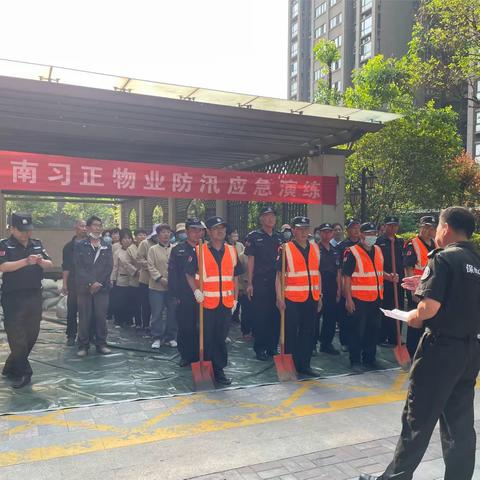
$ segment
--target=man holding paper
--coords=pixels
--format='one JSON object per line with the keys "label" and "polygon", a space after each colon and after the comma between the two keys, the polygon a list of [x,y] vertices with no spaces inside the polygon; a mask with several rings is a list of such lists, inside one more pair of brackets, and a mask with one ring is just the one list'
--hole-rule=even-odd
{"label": "man holding paper", "polygon": [[[402,416],[402,431],[392,462],[378,480],[410,480],[423,457],[436,424],[440,419],[440,431],[445,468],[444,480],[471,480],[475,463],[476,435],[474,428],[474,390],[480,366],[480,348],[477,336],[480,330],[480,255],[470,240],[475,229],[475,219],[470,211],[462,207],[451,207],[442,211],[436,235],[436,243],[440,247],[429,254],[429,262],[421,277],[411,277],[405,280],[404,287],[413,291],[418,284],[415,293],[421,300],[416,308],[408,313],[408,326],[419,328],[425,325],[426,329],[414,357],[407,399]],[[377,478],[371,475],[361,475],[359,480],[373,480]]]}

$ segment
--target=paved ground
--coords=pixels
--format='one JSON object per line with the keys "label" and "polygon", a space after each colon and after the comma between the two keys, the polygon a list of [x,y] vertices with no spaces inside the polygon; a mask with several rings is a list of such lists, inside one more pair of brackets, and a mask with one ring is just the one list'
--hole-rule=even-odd
{"label": "paved ground", "polygon": [[[267,479],[297,480],[313,478],[338,480],[355,478],[359,472],[380,472],[390,459],[400,425],[399,421],[407,376],[397,369],[302,382],[212,392],[190,395],[19,415],[0,416],[0,480],[15,479],[43,480],[99,478],[103,480],[118,479],[185,479],[189,478],[250,480]],[[442,467],[437,435],[416,479],[431,480],[442,478]]]}

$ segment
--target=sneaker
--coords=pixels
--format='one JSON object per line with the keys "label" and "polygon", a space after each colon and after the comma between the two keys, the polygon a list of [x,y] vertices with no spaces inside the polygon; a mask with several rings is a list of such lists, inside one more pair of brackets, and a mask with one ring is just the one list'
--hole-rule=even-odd
{"label": "sneaker", "polygon": [[96,348],[97,352],[102,355],[108,355],[112,353],[112,350],[109,348],[105,346],[101,346]]}
{"label": "sneaker", "polygon": [[79,349],[77,353],[77,356],[81,358],[83,358],[87,356],[88,354],[88,350],[84,349]]}
{"label": "sneaker", "polygon": [[232,342],[232,341],[230,337],[226,337],[225,342],[227,344],[233,343]]}
{"label": "sneaker", "polygon": [[[165,345],[168,346],[172,348],[176,348],[177,346],[177,341],[175,340],[170,340],[172,341],[165,342],[164,346]],[[152,347],[153,349],[153,346]]]}
{"label": "sneaker", "polygon": [[154,341],[151,346],[152,349],[159,349],[161,345],[161,341],[158,339]]}

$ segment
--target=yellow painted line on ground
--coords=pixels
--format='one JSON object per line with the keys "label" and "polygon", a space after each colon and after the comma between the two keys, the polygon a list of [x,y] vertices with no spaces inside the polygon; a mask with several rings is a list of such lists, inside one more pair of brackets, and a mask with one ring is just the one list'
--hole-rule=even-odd
{"label": "yellow painted line on ground", "polygon": [[[167,411],[145,422],[139,427],[131,429],[116,435],[106,436],[70,444],[56,445],[0,453],[0,466],[5,466],[28,462],[35,462],[78,455],[93,452],[178,438],[219,431],[271,423],[295,418],[336,412],[348,409],[380,405],[405,400],[405,392],[401,387],[405,382],[406,374],[400,373],[393,383],[391,387],[378,394],[362,396],[332,401],[326,407],[324,402],[294,405],[314,384],[318,386],[320,382],[310,381],[298,383],[298,388],[286,399],[277,406],[262,406],[262,411],[247,413],[223,420],[204,420],[199,422],[152,429],[156,424],[182,408],[195,402],[211,402],[226,403],[221,400],[215,400],[202,395],[195,395],[181,399],[178,404]],[[18,416],[32,421],[31,416]],[[342,388],[343,384],[335,387]],[[54,421],[51,416],[49,421]]]}

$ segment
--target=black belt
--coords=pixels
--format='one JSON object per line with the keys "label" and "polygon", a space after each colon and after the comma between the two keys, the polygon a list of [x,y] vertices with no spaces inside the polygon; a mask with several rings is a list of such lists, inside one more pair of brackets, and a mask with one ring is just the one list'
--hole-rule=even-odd
{"label": "black belt", "polygon": [[443,338],[451,340],[467,342],[475,340],[479,339],[478,338],[477,334],[471,335],[466,335],[461,337],[459,336],[447,335],[443,333],[439,332],[435,332],[428,327],[425,330],[425,332],[431,335],[435,338]]}

